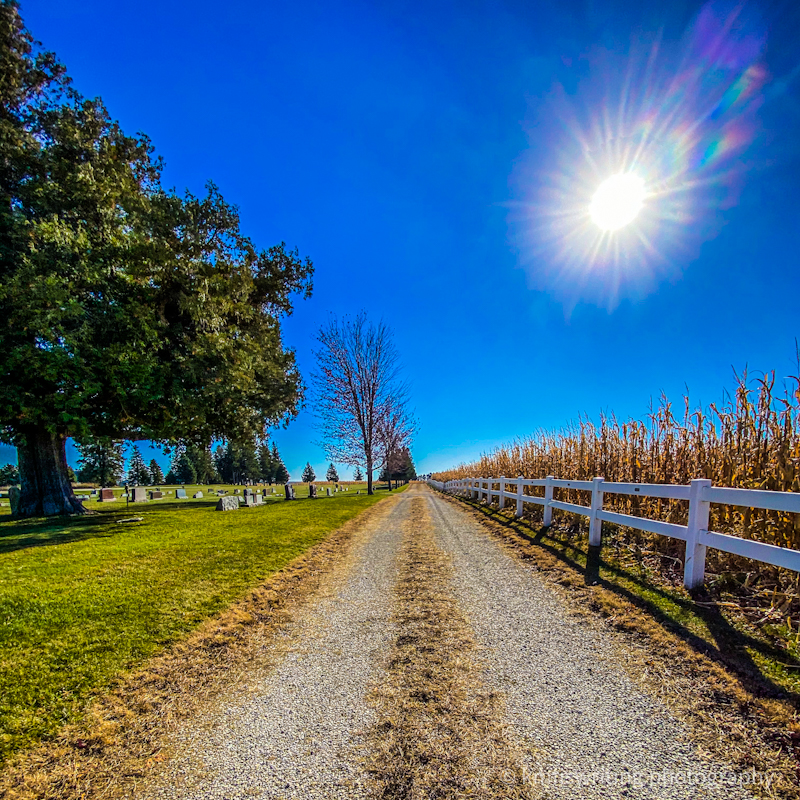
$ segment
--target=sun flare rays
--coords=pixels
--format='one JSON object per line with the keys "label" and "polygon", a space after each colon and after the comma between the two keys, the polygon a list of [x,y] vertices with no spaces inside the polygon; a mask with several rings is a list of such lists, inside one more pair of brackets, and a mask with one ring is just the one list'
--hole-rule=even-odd
{"label": "sun flare rays", "polygon": [[746,16],[742,6],[725,5],[713,0],[704,7],[679,43],[666,45],[659,36],[632,45],[626,53],[599,48],[581,56],[582,63],[574,69],[570,90],[558,83],[536,110],[531,129],[538,142],[543,138],[552,149],[545,161],[537,150],[519,162],[515,175],[524,198],[508,217],[532,286],[556,295],[568,308],[583,300],[613,309],[622,299],[641,297],[654,290],[664,278],[676,276],[692,259],[700,244],[718,234],[724,209],[735,204],[750,162],[744,156],[757,140],[758,113],[768,75],[760,60],[766,39],[757,21]]}

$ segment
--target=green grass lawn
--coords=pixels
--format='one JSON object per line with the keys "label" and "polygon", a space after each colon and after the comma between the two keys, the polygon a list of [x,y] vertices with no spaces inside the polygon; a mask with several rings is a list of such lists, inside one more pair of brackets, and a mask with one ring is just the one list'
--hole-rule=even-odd
{"label": "green grass lawn", "polygon": [[[244,487],[225,484],[213,485],[185,485],[187,499],[191,500],[194,494],[199,491],[203,493],[202,501],[216,503],[219,498],[216,490],[226,490],[229,495],[238,489],[242,493]],[[114,505],[125,504],[126,500],[123,487],[114,487],[112,490],[116,499],[113,503],[107,502],[100,503],[97,496],[90,495],[91,489],[74,489],[75,494],[79,496],[89,496],[89,500],[84,500],[84,505],[92,510],[103,508],[109,508]],[[159,489],[165,494],[164,498],[151,501],[147,500],[147,505],[175,502],[178,485],[162,485],[158,487],[147,487],[147,497],[152,489]],[[260,485],[253,488],[259,491],[266,490],[265,502],[286,499],[283,485],[266,486]],[[365,493],[367,486],[366,482],[339,482],[342,491],[338,494]],[[8,492],[5,488],[0,491],[0,518],[4,515],[10,515],[10,502],[7,496]],[[308,484],[294,482],[297,499],[309,497]],[[333,488],[336,484],[323,481],[315,481],[319,496],[326,496],[326,487]],[[129,503],[129,507],[135,509],[143,508],[145,503]],[[375,489],[385,489],[386,485],[382,483],[375,483]],[[347,492],[343,491],[346,486]]]}
{"label": "green grass lawn", "polygon": [[[77,718],[88,699],[110,685],[114,678],[189,632],[214,613],[220,612],[332,531],[388,494],[384,488],[371,497],[356,487],[327,499],[288,501],[275,499],[263,506],[222,513],[213,510],[217,497],[208,498],[208,487],[201,487],[206,496],[203,500],[167,500],[136,504],[90,502],[91,508],[100,512],[86,517],[13,521],[7,516],[0,521],[0,762],[13,752],[55,732],[64,723]],[[118,520],[134,515],[144,517],[141,523],[118,524]]]}

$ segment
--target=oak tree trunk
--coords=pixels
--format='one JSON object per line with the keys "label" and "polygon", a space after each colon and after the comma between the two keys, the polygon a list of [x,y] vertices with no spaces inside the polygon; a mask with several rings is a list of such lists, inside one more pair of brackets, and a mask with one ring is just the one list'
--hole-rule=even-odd
{"label": "oak tree trunk", "polygon": [[14,518],[79,514],[88,513],[80,501],[76,499],[68,477],[65,450],[66,436],[52,433],[43,428],[27,429],[24,433],[24,440],[17,444],[21,489],[19,500],[14,514]]}

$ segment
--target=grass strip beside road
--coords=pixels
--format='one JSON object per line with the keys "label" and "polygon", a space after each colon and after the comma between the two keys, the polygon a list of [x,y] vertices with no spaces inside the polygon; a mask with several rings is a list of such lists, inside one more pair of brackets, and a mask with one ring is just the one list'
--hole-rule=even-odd
{"label": "grass strip beside road", "polygon": [[[106,506],[97,514],[84,517],[0,522],[0,763],[14,753],[56,733],[64,724],[78,719],[89,701],[107,689],[119,677],[219,613],[313,545],[388,494],[382,490],[371,497],[350,492],[314,501],[275,502],[265,506],[218,514],[210,502],[186,501],[136,506],[135,510]],[[144,518],[140,523],[118,524],[133,514]]]}
{"label": "grass strip beside road", "polygon": [[525,784],[512,747],[506,735],[503,698],[483,685],[481,665],[474,636],[451,591],[452,566],[448,557],[436,546],[433,526],[423,497],[414,497],[404,528],[394,618],[399,630],[389,657],[385,679],[374,689],[371,699],[380,717],[371,732],[372,755],[367,766],[374,782],[374,795],[385,800],[415,800],[419,798],[473,798],[513,800],[529,800],[533,795]]}

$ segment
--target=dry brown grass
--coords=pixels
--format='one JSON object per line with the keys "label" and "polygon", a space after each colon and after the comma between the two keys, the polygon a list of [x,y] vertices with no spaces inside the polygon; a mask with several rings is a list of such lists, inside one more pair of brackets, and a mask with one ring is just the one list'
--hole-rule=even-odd
{"label": "dry brown grass", "polygon": [[790,701],[762,695],[745,687],[741,677],[707,653],[702,652],[626,597],[603,585],[586,585],[585,574],[530,538],[533,533],[526,524],[510,519],[490,519],[480,507],[446,496],[447,500],[473,516],[500,542],[513,557],[536,566],[567,601],[574,614],[589,616],[621,635],[620,660],[631,676],[664,702],[686,724],[699,751],[728,762],[743,771],[756,770],[771,776],[771,784],[752,787],[753,791],[765,798],[800,799],[800,764],[795,747],[800,741],[800,714]]}
{"label": "dry brown grass", "polygon": [[389,660],[386,680],[374,690],[373,699],[380,717],[371,737],[373,754],[368,765],[378,796],[390,800],[425,800],[432,798],[530,798],[501,721],[504,709],[503,698],[483,687],[473,635],[449,589],[452,570],[449,560],[435,545],[432,526],[423,498],[414,498],[405,526],[394,618],[399,629]]}
{"label": "dry brown grass", "polygon": [[239,675],[273,665],[283,654],[278,635],[320,587],[328,575],[345,559],[355,536],[368,525],[387,513],[393,502],[389,499],[367,510],[296,559],[250,595],[159,656],[150,660],[143,668],[121,679],[115,689],[94,701],[82,723],[65,727],[56,739],[15,757],[0,776],[0,797],[9,800],[90,800],[128,796],[166,756],[164,744],[173,729],[207,702],[236,685]]}
{"label": "dry brown grass", "polygon": [[[800,376],[791,376],[782,392],[776,391],[774,371],[752,380],[746,371],[738,379],[733,395],[725,393],[723,402],[692,410],[688,395],[683,397],[681,412],[674,412],[673,405],[664,395],[644,420],[619,421],[612,415],[601,415],[599,425],[585,418],[558,432],[542,432],[496,448],[478,461],[433,476],[440,480],[464,477],[513,477],[542,478],[550,475],[569,480],[589,480],[598,475],[609,481],[684,484],[695,478],[709,478],[718,486],[800,492]],[[753,618],[768,616],[769,623],[787,626],[789,635],[800,636],[800,577],[797,573],[709,549],[707,570],[711,581],[724,576],[725,589],[732,598],[745,597],[742,609],[754,607]],[[712,505],[711,529],[777,545],[800,549],[800,515],[729,506]],[[686,524],[688,503],[680,501],[606,495],[605,506],[610,510]],[[676,540],[642,532],[628,532],[625,537],[671,558],[683,559],[682,544]],[[556,498],[588,505],[586,493],[556,490]],[[553,519],[566,519],[564,512],[556,511]]]}

